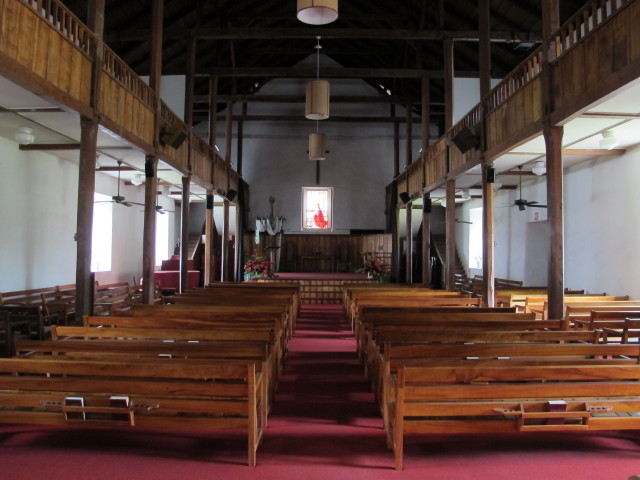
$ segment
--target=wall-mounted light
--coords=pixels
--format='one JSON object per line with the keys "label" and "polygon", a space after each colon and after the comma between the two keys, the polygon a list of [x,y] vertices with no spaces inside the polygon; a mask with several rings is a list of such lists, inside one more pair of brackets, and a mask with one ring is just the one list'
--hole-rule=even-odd
{"label": "wall-mounted light", "polygon": [[35,135],[33,135],[33,130],[29,127],[22,126],[24,127],[19,127],[17,131],[14,136],[16,142],[22,145],[27,145],[31,144],[35,142]]}
{"label": "wall-mounted light", "polygon": [[297,0],[297,17],[301,22],[314,25],[322,25],[330,23],[334,21],[338,18],[338,0]]}
{"label": "wall-mounted light", "polygon": [[132,184],[136,186],[142,185],[144,182],[145,178],[144,174],[136,174],[132,177],[131,182]]}
{"label": "wall-mounted light", "polygon": [[543,160],[540,160],[536,161],[534,166],[532,169],[532,173],[539,176],[545,174],[547,170],[545,161]]}
{"label": "wall-mounted light", "polygon": [[615,134],[612,130],[607,130],[602,132],[602,138],[599,143],[600,147],[610,150],[618,146],[618,140]]}
{"label": "wall-mounted light", "polygon": [[462,189],[461,198],[463,200],[469,200],[471,197],[470,191],[468,189],[464,189],[463,191]]}

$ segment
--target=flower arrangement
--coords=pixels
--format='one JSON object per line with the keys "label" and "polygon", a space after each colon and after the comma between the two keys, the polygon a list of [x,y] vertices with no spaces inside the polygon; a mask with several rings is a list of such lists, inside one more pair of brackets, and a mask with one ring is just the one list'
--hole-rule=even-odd
{"label": "flower arrangement", "polygon": [[269,259],[261,255],[255,253],[244,263],[244,280],[247,281],[259,277],[272,277],[271,269],[271,265]]}
{"label": "flower arrangement", "polygon": [[390,265],[381,258],[375,255],[371,252],[365,252],[363,255],[363,260],[364,266],[356,270],[356,273],[367,273],[368,277],[373,279],[376,282],[383,282],[388,280],[390,271]]}

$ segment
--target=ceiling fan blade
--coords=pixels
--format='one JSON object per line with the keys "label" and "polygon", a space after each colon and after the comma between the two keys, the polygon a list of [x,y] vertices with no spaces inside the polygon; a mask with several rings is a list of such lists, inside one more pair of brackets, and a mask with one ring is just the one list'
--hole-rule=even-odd
{"label": "ceiling fan blade", "polygon": [[531,205],[532,204],[528,205],[529,207],[536,208],[547,208],[547,205],[541,205],[539,204]]}

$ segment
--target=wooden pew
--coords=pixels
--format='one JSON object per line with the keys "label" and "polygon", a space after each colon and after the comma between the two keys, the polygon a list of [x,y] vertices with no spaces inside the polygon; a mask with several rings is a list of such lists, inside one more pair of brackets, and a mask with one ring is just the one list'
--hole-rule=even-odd
{"label": "wooden pew", "polygon": [[522,365],[505,362],[501,365],[438,365],[402,366],[391,380],[386,403],[388,408],[387,443],[394,451],[396,471],[403,468],[403,436],[408,433],[464,433],[511,432],[615,430],[640,428],[640,365],[573,364]]}
{"label": "wooden pew", "polygon": [[129,308],[136,302],[132,293],[132,289],[128,282],[119,282],[111,284],[97,285],[94,294],[94,315],[112,315],[116,309],[120,310]]}
{"label": "wooden pew", "polygon": [[75,311],[76,290],[74,284],[56,286],[55,292],[46,292],[41,294],[43,307],[45,316],[56,320],[52,323],[68,325],[74,320]]}
{"label": "wooden pew", "polygon": [[257,449],[264,429],[262,376],[256,372],[256,363],[246,362],[232,363],[212,360],[136,359],[84,360],[28,358],[0,359],[0,406],[0,421],[7,423],[62,425],[101,425],[149,428],[179,428],[213,430],[241,429],[247,432],[248,454],[248,466],[255,466]]}
{"label": "wooden pew", "polygon": [[623,312],[624,311],[632,312],[640,310],[640,300],[629,300],[627,301],[613,301],[591,302],[573,302],[565,306],[565,312],[564,321],[568,327],[581,328],[589,324],[591,320],[591,312],[597,310],[603,313]]}
{"label": "wooden pew", "polygon": [[610,343],[640,343],[640,311],[639,314],[632,318],[626,318],[623,320],[617,320],[616,325],[602,328],[603,334],[603,341]]}
{"label": "wooden pew", "polygon": [[[601,294],[590,294],[586,295],[565,295],[563,298],[564,305],[576,302],[595,302],[618,301],[629,300],[628,296],[609,296]],[[525,312],[534,312],[539,318],[546,319],[548,318],[548,297],[544,295],[542,296],[528,296],[525,302]]]}

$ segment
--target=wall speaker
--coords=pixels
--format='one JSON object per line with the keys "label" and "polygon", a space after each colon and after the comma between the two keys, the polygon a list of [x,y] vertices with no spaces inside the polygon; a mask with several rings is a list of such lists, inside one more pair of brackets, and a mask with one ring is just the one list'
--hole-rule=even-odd
{"label": "wall speaker", "polygon": [[429,196],[425,196],[424,198],[423,196],[423,213],[431,213],[432,205],[432,204],[431,200]]}
{"label": "wall speaker", "polygon": [[214,196],[212,195],[207,195],[206,198],[206,209],[208,210],[212,210],[214,206]]}
{"label": "wall speaker", "polygon": [[228,201],[234,201],[232,200],[236,197],[237,193],[238,192],[233,189],[231,189],[227,192],[226,197]]}
{"label": "wall speaker", "polygon": [[487,170],[486,173],[487,183],[495,183],[496,176],[495,169],[494,167],[490,166],[486,168],[488,169]]}
{"label": "wall speaker", "polygon": [[186,139],[187,138],[187,134],[182,128],[181,124],[176,123],[171,126],[161,135],[160,139],[163,144],[168,145],[175,149],[179,148]]}
{"label": "wall speaker", "polygon": [[463,154],[470,150],[474,148],[478,148],[479,144],[479,138],[467,127],[465,127],[456,135],[452,139],[452,141]]}
{"label": "wall speaker", "polygon": [[406,192],[401,192],[399,195],[400,200],[406,205],[407,204],[411,201],[411,199],[410,195]]}

